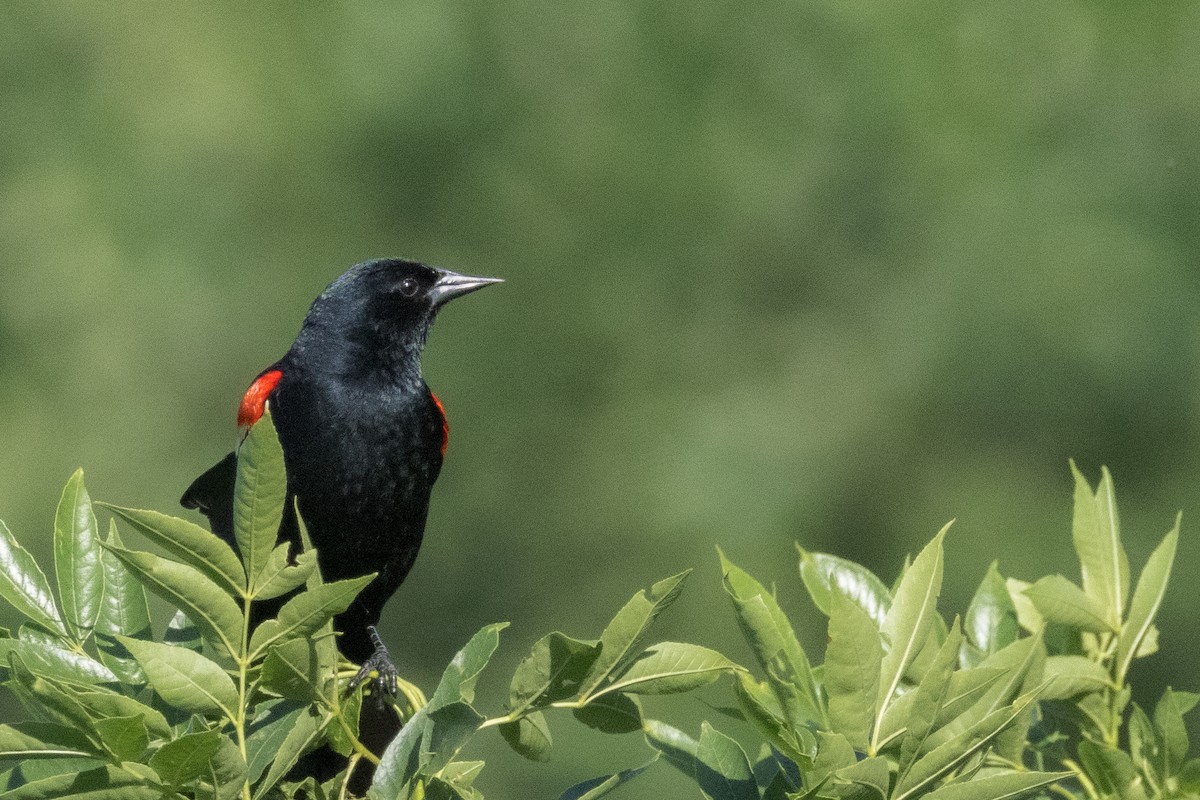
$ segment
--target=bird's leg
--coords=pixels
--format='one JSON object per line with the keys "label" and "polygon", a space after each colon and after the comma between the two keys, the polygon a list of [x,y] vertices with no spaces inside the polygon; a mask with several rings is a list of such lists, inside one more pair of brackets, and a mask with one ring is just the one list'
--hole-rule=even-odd
{"label": "bird's leg", "polygon": [[397,668],[391,659],[387,648],[373,625],[367,625],[367,631],[374,649],[373,653],[364,661],[359,670],[349,683],[348,688],[352,691],[365,681],[370,679],[380,707],[384,705],[384,694],[393,697],[397,696],[399,675]]}

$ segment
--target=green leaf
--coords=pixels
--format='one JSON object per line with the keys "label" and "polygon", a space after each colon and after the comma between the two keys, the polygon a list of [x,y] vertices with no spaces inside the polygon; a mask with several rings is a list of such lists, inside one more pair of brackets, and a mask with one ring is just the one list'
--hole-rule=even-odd
{"label": "green leaf", "polygon": [[696,773],[698,742],[680,730],[658,720],[646,719],[642,730],[647,743],[656,750],[672,765],[689,777],[694,779]]}
{"label": "green leaf", "polygon": [[629,600],[606,627],[599,640],[600,650],[587,675],[580,683],[579,695],[585,698],[604,682],[606,678],[624,669],[637,651],[637,647],[656,618],[677,599],[681,592],[683,583],[691,571],[689,570],[656,583],[647,591],[640,591]]}
{"label": "green leaf", "polygon": [[1127,557],[1120,540],[1119,524],[1112,478],[1106,467],[1102,467],[1102,477],[1095,494],[1072,460],[1071,469],[1075,479],[1075,501],[1073,523],[1073,541],[1080,561],[1084,591],[1099,603],[1109,628],[1119,629],[1128,597],[1130,577]]}
{"label": "green leaf", "polygon": [[276,619],[263,622],[253,633],[249,648],[253,659],[258,658],[274,643],[294,638],[306,637],[314,633],[335,616],[346,610],[365,586],[375,578],[377,574],[373,573],[362,577],[327,583],[301,593],[285,603]]}
{"label": "green leaf", "polygon": [[935,615],[937,601],[940,594],[943,572],[943,541],[950,524],[949,522],[919,554],[898,585],[892,605],[886,616],[881,631],[890,648],[882,660],[881,675],[872,743],[872,750],[877,749],[883,718],[909,665],[925,642]]}
{"label": "green leaf", "polygon": [[913,699],[903,725],[907,728],[901,743],[898,775],[904,776],[915,762],[927,739],[935,729],[939,712],[943,709],[954,688],[951,678],[955,661],[963,640],[957,617],[947,638],[939,650],[926,677],[911,693]]}
{"label": "green leaf", "polygon": [[514,718],[532,707],[541,707],[560,700],[575,696],[600,651],[598,643],[576,640],[557,631],[543,637],[533,646],[531,654],[521,661],[514,674],[509,692],[510,718]]}
{"label": "green leaf", "polygon": [[824,614],[829,615],[831,592],[835,590],[855,602],[881,627],[892,602],[892,596],[887,586],[869,570],[854,562],[830,554],[809,552],[797,545],[801,559],[799,567],[802,580],[814,603]]}
{"label": "green leaf", "polygon": [[322,670],[316,642],[308,638],[300,638],[278,643],[269,649],[261,670],[260,679],[264,687],[286,698],[303,701],[315,701],[320,695],[322,688]]}
{"label": "green leaf", "polygon": [[1041,578],[1024,591],[1045,621],[1096,633],[1103,633],[1117,630],[1107,621],[1105,608],[1088,594],[1061,575],[1052,575]]}
{"label": "green leaf", "polygon": [[[144,588],[111,552],[101,549],[101,562],[104,573],[103,591],[94,628],[98,653],[101,661],[125,682],[133,684],[143,684],[146,678],[136,663],[114,637],[120,635],[150,638],[150,616]],[[110,518],[107,544],[123,548],[114,520]]]}
{"label": "green leaf", "polygon": [[601,691],[593,695],[593,699],[615,692],[627,692],[635,694],[667,694],[689,691],[712,682],[722,675],[743,669],[716,651],[697,645],[672,642],[663,642],[648,648],[621,674]]}
{"label": "green leaf", "polygon": [[[985,659],[979,667],[965,674],[975,674],[971,680],[975,688],[984,687],[981,692],[977,691],[971,693],[976,699],[951,719],[943,723],[944,715],[939,713],[938,723],[941,727],[929,736],[925,744],[925,750],[935,749],[966,732],[996,711],[1004,707],[1018,695],[1030,675],[1040,676],[1041,666],[1045,659],[1045,649],[1039,635],[1018,640]],[[1000,670],[1000,677],[993,677],[993,670]],[[960,709],[965,703],[957,702],[954,710]],[[955,673],[955,678],[965,673]],[[948,697],[946,707],[951,703]]]}
{"label": "green leaf", "polygon": [[408,784],[419,768],[420,745],[428,722],[427,707],[419,710],[407,721],[382,754],[371,785],[370,797],[385,800],[405,800],[410,796]]}
{"label": "green leaf", "polygon": [[240,597],[246,586],[246,577],[240,561],[229,544],[214,534],[187,520],[148,510],[131,509],[104,503],[98,504],[128,522],[137,532],[170,554],[175,560],[193,567],[226,591]]}
{"label": "green leaf", "polygon": [[824,679],[828,700],[829,718],[833,729],[843,734],[857,750],[866,750],[879,690],[880,670],[883,656],[879,631],[869,615],[857,604],[837,591],[831,597]]}
{"label": "green leaf", "polygon": [[734,740],[716,730],[705,721],[701,727],[701,733],[696,753],[695,779],[701,790],[713,800],[759,800],[758,788],[749,760],[741,746]]}
{"label": "green leaf", "polygon": [[597,777],[577,784],[567,789],[559,796],[558,800],[598,800],[615,789],[627,783],[643,773],[658,760],[657,754],[654,759],[638,767],[626,769],[613,774]]}
{"label": "green leaf", "polygon": [[642,727],[642,715],[641,708],[636,698],[624,694],[614,693],[599,698],[580,708],[575,709],[573,715],[583,724],[606,733],[616,734],[640,731]]}
{"label": "green leaf", "polygon": [[238,691],[229,675],[218,665],[200,654],[190,650],[168,645],[122,637],[121,641],[142,667],[152,688],[156,690],[165,702],[183,711],[202,714],[220,714],[234,720],[239,706]]}
{"label": "green leaf", "polygon": [[46,641],[28,641],[21,639],[0,639],[0,664],[8,663],[9,654],[16,653],[32,671],[42,675],[80,683],[115,682],[119,679],[109,668],[85,654],[63,648]]}
{"label": "green leaf", "polygon": [[1189,748],[1189,736],[1182,716],[1196,706],[1198,695],[1173,691],[1169,686],[1156,706],[1154,713],[1154,723],[1162,743],[1165,760],[1164,774],[1171,775],[1177,774],[1186,759]]}
{"label": "green leaf", "polygon": [[816,745],[807,727],[793,728],[782,716],[782,711],[769,686],[755,681],[749,673],[739,672],[735,684],[736,695],[748,721],[752,723],[773,746],[793,761],[805,764],[810,763],[816,750]]}
{"label": "green leaf", "polygon": [[888,762],[885,758],[877,756],[864,759],[836,771],[831,782],[833,789],[838,795],[846,800],[886,800],[890,781]]}
{"label": "green leaf", "polygon": [[106,750],[119,761],[138,761],[149,745],[149,736],[143,715],[138,714],[124,717],[111,717],[95,720],[94,725]]}
{"label": "green leaf", "polygon": [[[317,710],[313,707],[308,707],[297,716],[272,761],[265,778],[257,784],[253,796],[255,800],[260,800],[295,766],[302,754],[308,750],[317,740],[324,726],[323,722],[319,719]],[[377,771],[375,779],[378,783],[382,767]],[[425,718],[423,711],[413,717]]]}
{"label": "green leaf", "polygon": [[429,712],[429,718],[422,738],[420,760],[424,773],[438,773],[457,756],[460,750],[477,731],[484,718],[467,703],[460,701],[448,704]]}
{"label": "green leaf", "polygon": [[925,796],[925,800],[1013,800],[1056,782],[1071,779],[1071,772],[1006,772],[976,778],[966,782],[954,783],[936,789]]}
{"label": "green leaf", "polygon": [[515,752],[530,760],[543,762],[548,760],[552,739],[542,711],[535,711],[515,721],[499,725],[499,733]]}
{"label": "green leaf", "polygon": [[963,732],[933,749],[914,763],[911,769],[898,781],[891,800],[903,800],[916,795],[942,778],[983,748],[1023,714],[1028,711],[1033,702],[1033,696],[1026,696],[1015,703],[992,712]]}
{"label": "green leaf", "polygon": [[1013,578],[1009,578],[1004,581],[1015,610],[1019,625],[1031,633],[1041,632],[1045,626],[1045,621],[1031,600],[1025,593],[1033,584]]}
{"label": "green leaf", "polygon": [[727,560],[721,553],[724,588],[731,599],[739,626],[761,666],[766,672],[785,716],[794,728],[811,723],[826,724],[824,712],[809,661],[801,646],[789,621],[774,596],[750,575]]}
{"label": "green leaf", "polygon": [[105,548],[119,559],[146,587],[184,612],[196,625],[204,637],[231,655],[238,654],[238,644],[241,640],[242,613],[233,599],[223,590],[195,568],[148,553],[131,551],[105,544]]}
{"label": "green leaf", "polygon": [[1044,677],[1050,682],[1038,698],[1042,700],[1065,700],[1084,693],[1100,691],[1112,686],[1111,678],[1107,670],[1100,664],[1087,657],[1075,655],[1047,657],[1044,667]]}
{"label": "green leaf", "polygon": [[150,758],[149,766],[156,771],[165,783],[177,786],[182,786],[196,779],[207,775],[213,758],[221,747],[221,741],[225,738],[217,729],[195,733],[185,734],[174,740],[165,744]]}
{"label": "green leaf", "polygon": [[95,800],[160,800],[162,795],[159,789],[147,784],[144,778],[117,767],[106,765],[78,773],[62,774],[31,782],[10,790],[4,796],[5,800]]}
{"label": "green leaf", "polygon": [[297,556],[294,564],[289,563],[290,542],[283,542],[273,550],[267,563],[257,576],[255,585],[251,590],[251,595],[257,600],[266,600],[282,596],[306,583],[317,564],[316,550],[306,551]]}
{"label": "green leaf", "polygon": [[0,725],[0,760],[14,760],[22,761],[30,759],[90,757],[100,755],[99,751],[77,728],[50,722],[27,721],[10,725]]}
{"label": "green leaf", "polygon": [[233,511],[234,531],[239,550],[251,585],[257,585],[259,572],[268,564],[277,539],[286,497],[286,479],[283,454],[269,408],[252,427],[238,449]]}
{"label": "green leaf", "polygon": [[255,783],[275,758],[294,726],[298,724],[301,716],[307,713],[307,706],[285,700],[274,700],[258,704],[255,708],[256,715],[246,740],[247,757],[246,778],[250,783]]}
{"label": "green leaf", "polygon": [[44,574],[31,555],[20,545],[4,523],[0,520],[0,596],[21,613],[36,623],[65,637],[70,635],[66,628],[52,594],[49,583]]}
{"label": "green leaf", "polygon": [[100,535],[90,499],[84,485],[83,472],[80,468],[72,475],[63,491],[55,516],[53,543],[55,569],[64,618],[76,641],[83,642],[96,622],[104,583],[104,572],[101,562],[101,552],[97,540]]}
{"label": "green leaf", "polygon": [[1123,800],[1142,800],[1147,796],[1140,785],[1141,780],[1129,755],[1123,751],[1085,739],[1078,744],[1078,755],[1085,772],[1102,795],[1119,797]]}
{"label": "green leaf", "polygon": [[433,695],[428,704],[431,711],[453,702],[461,700],[469,704],[474,701],[474,689],[479,676],[487,665],[498,646],[500,632],[510,624],[502,622],[488,625],[479,630],[455,656],[446,668]]}
{"label": "green leaf", "polygon": [[999,573],[997,563],[993,561],[969,605],[964,622],[964,628],[968,640],[984,654],[991,654],[1016,640],[1018,633],[1017,614],[1003,578]]}
{"label": "green leaf", "polygon": [[1174,527],[1150,556],[1139,577],[1129,609],[1129,618],[1121,628],[1116,657],[1116,674],[1118,683],[1123,683],[1133,659],[1137,656],[1152,627],[1153,620],[1161,605],[1173,566],[1178,540],[1181,518],[1177,516]]}
{"label": "green leaf", "polygon": [[1163,756],[1163,746],[1157,731],[1144,711],[1138,704],[1133,703],[1128,723],[1129,751],[1141,772],[1160,783],[1167,779],[1165,772],[1166,765]]}

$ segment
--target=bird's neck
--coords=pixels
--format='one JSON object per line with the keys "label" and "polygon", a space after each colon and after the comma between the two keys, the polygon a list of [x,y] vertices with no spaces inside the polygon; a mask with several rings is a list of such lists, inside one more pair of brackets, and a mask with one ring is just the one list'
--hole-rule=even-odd
{"label": "bird's neck", "polygon": [[300,365],[316,379],[333,378],[345,385],[355,385],[365,390],[397,391],[419,393],[427,392],[421,371],[421,355],[424,337],[417,339],[390,335],[388,331],[366,330],[355,333],[341,332],[337,335],[305,329],[296,340],[289,354],[289,359]]}

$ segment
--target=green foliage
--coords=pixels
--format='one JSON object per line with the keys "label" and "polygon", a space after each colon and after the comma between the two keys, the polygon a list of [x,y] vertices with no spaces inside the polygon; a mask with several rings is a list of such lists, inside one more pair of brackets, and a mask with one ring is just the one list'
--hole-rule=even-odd
{"label": "green foliage", "polygon": [[[1169,580],[1178,540],[1177,522],[1134,580],[1121,542],[1112,481],[1106,470],[1095,491],[1077,471],[1073,534],[1082,580],[1052,574],[1030,582],[1004,577],[993,562],[963,616],[946,620],[939,611],[947,524],[889,585],[861,566],[828,554],[799,551],[799,581],[829,622],[823,663],[815,667],[774,593],[720,553],[723,585],[760,675],[708,648],[687,642],[646,642],[654,622],[680,595],[687,571],[634,594],[593,641],[555,631],[538,639],[510,677],[505,708],[489,718],[475,693],[507,622],[482,627],[451,660],[429,699],[407,681],[391,704],[404,725],[383,753],[372,753],[357,737],[363,692],[347,688],[356,669],[338,656],[331,622],[374,577],[324,583],[304,527],[299,554],[275,540],[285,498],[282,455],[268,413],[244,441],[239,456],[235,517],[237,550],[196,525],[154,512],[107,506],[114,516],[103,538],[80,471],[68,483],[54,520],[53,583],[7,529],[0,524],[0,595],[29,621],[0,639],[0,671],[31,719],[0,728],[0,782],[6,797],[47,799],[60,797],[278,800],[347,797],[350,778],[365,761],[376,765],[370,799],[483,798],[475,783],[485,763],[463,756],[475,737],[493,727],[517,754],[537,762],[551,757],[554,716],[567,716],[603,735],[642,734],[653,757],[644,764],[581,782],[562,793],[561,800],[593,800],[621,788],[661,759],[686,774],[710,800],[1001,800],[1035,794],[1094,800],[1161,800],[1196,796],[1200,788],[1200,759],[1190,759],[1185,717],[1200,696],[1168,689],[1151,712],[1131,702],[1130,665],[1158,647],[1154,620]],[[719,709],[742,723],[737,732],[702,723],[697,737],[645,714],[640,697],[691,692],[729,677],[737,707]],[[287,780],[301,756],[324,743],[348,757],[348,768],[326,783]],[[145,589],[176,609],[160,638],[153,634]],[[250,626],[255,602],[286,596],[276,618]],[[162,553],[131,549],[117,530],[118,520]]]}

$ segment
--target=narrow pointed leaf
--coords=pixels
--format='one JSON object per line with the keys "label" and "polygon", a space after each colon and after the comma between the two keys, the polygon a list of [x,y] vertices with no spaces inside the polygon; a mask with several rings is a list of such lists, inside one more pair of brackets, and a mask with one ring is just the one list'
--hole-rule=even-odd
{"label": "narrow pointed leaf", "polygon": [[657,755],[654,759],[638,767],[626,769],[616,773],[591,779],[572,786],[561,794],[557,800],[598,800],[615,789],[627,783],[643,773],[659,759]]}
{"label": "narrow pointed leaf", "polygon": [[197,733],[185,734],[174,740],[163,745],[150,759],[149,766],[156,771],[166,783],[178,786],[183,785],[208,774],[212,760],[221,747],[221,741],[225,738],[219,731],[212,730]]}
{"label": "narrow pointed leaf", "polygon": [[1131,757],[1124,751],[1084,739],[1078,745],[1078,755],[1085,772],[1103,796],[1132,800],[1146,797],[1144,790],[1139,791],[1142,780],[1138,775]]}
{"label": "narrow pointed leaf", "polygon": [[285,700],[263,702],[256,706],[256,715],[249,734],[246,739],[247,759],[246,775],[248,782],[255,783],[274,759],[293,728],[298,724],[301,716],[307,713],[307,708],[303,705]]}
{"label": "narrow pointed leaf", "polygon": [[1063,781],[1072,777],[1070,772],[1018,772],[1014,771],[980,777],[965,782],[955,783],[936,789],[925,796],[926,800],[1014,800],[1058,781]]}
{"label": "narrow pointed leaf", "polygon": [[776,749],[797,763],[810,764],[817,748],[807,727],[794,728],[782,716],[782,710],[768,687],[754,680],[748,673],[738,672],[735,691],[745,716]]}
{"label": "narrow pointed leaf", "polygon": [[828,636],[824,674],[830,721],[833,728],[845,735],[857,750],[866,750],[875,710],[883,655],[879,632],[874,622],[861,607],[840,593],[835,592],[831,596]]}
{"label": "narrow pointed leaf", "polygon": [[487,625],[479,630],[455,656],[445,670],[439,683],[428,705],[431,711],[436,710],[443,705],[462,700],[470,705],[474,700],[474,687],[480,675],[489,662],[499,643],[499,635],[510,623],[504,622]]}
{"label": "narrow pointed leaf", "polygon": [[147,783],[143,777],[112,765],[105,765],[82,772],[56,775],[25,784],[4,794],[5,800],[93,800],[160,800],[163,796],[161,790]]}
{"label": "narrow pointed leaf", "polygon": [[269,620],[259,625],[252,636],[249,648],[254,659],[264,653],[269,646],[277,642],[308,636],[314,633],[335,616],[346,610],[365,586],[376,577],[374,573],[362,577],[327,583],[298,595],[290,600],[282,607],[276,620]]}
{"label": "narrow pointed leaf", "polygon": [[267,565],[277,540],[286,496],[286,481],[283,452],[277,437],[269,408],[253,426],[238,449],[233,512],[235,537],[250,583],[254,584],[260,571]]}
{"label": "narrow pointed leaf", "polygon": [[65,487],[55,515],[53,543],[55,569],[63,615],[76,640],[82,642],[92,630],[99,611],[104,582],[104,572],[101,562],[101,551],[97,540],[100,535],[90,499],[84,485],[82,470],[76,470]]}
{"label": "narrow pointed leaf", "polygon": [[[323,722],[318,716],[315,708],[310,707],[298,716],[277,751],[264,779],[256,785],[253,796],[254,800],[260,800],[270,792],[291,770],[303,754],[316,742],[323,728]],[[425,719],[423,710],[409,720],[409,724],[418,717]],[[401,787],[397,785],[394,792],[384,796],[395,797]],[[376,774],[376,784],[380,779],[380,772],[384,769],[382,765]],[[384,763],[388,762],[385,750]]]}
{"label": "narrow pointed leaf", "polygon": [[1165,767],[1164,773],[1171,775],[1177,774],[1186,759],[1189,748],[1189,738],[1183,715],[1192,709],[1197,703],[1197,695],[1183,692],[1175,692],[1169,686],[1156,706],[1154,713],[1154,723],[1162,742]]}
{"label": "narrow pointed leaf", "polygon": [[949,773],[983,748],[1021,715],[1027,712],[1033,701],[1033,697],[1028,696],[1015,703],[992,712],[967,730],[932,750],[916,762],[904,777],[898,781],[892,796],[893,800],[903,800],[916,795]]}
{"label": "narrow pointed leaf", "polygon": [[1004,581],[1016,613],[1019,625],[1030,633],[1037,633],[1043,630],[1046,622],[1026,592],[1033,584],[1013,578],[1009,578]]}
{"label": "narrow pointed leaf", "polygon": [[1024,591],[1046,621],[1086,631],[1100,633],[1116,631],[1109,623],[1105,608],[1088,594],[1061,575],[1052,575],[1041,578]]}
{"label": "narrow pointed leaf", "polygon": [[0,664],[7,664],[10,654],[18,654],[27,666],[38,674],[79,683],[102,683],[115,682],[119,679],[108,667],[83,653],[57,646],[48,641],[28,641],[20,639],[0,639]]}
{"label": "narrow pointed leaf", "polygon": [[1161,605],[1173,566],[1178,542],[1180,519],[1177,515],[1175,524],[1149,558],[1139,577],[1129,610],[1129,616],[1120,633],[1116,658],[1118,680],[1123,681],[1133,660],[1137,655],[1153,624],[1153,620]]}
{"label": "narrow pointed leaf", "polygon": [[964,620],[964,630],[969,641],[985,654],[993,653],[1016,640],[1018,633],[1017,614],[1003,578],[998,571],[997,563],[993,562],[972,599]]}
{"label": "narrow pointed leaf", "polygon": [[236,654],[241,635],[242,613],[233,599],[213,581],[193,567],[166,559],[147,552],[135,552],[112,546],[104,546],[148,588],[184,612],[197,626],[202,636],[232,655]]}
{"label": "narrow pointed leaf", "polygon": [[727,560],[721,555],[724,587],[733,604],[739,627],[769,679],[786,717],[794,727],[814,723],[825,724],[824,713],[810,663],[790,623],[773,594],[769,592],[754,578]]}
{"label": "narrow pointed leaf", "polygon": [[955,661],[963,639],[957,618],[950,632],[938,653],[933,666],[924,680],[911,692],[913,699],[905,724],[907,730],[901,742],[899,765],[899,775],[904,775],[915,762],[927,739],[935,728],[938,715],[943,708],[952,689],[951,677]]}
{"label": "narrow pointed leaf", "polygon": [[54,758],[89,757],[101,754],[87,738],[75,728],[54,723],[40,722],[23,722],[10,725],[0,725],[0,761]]}
{"label": "narrow pointed leaf", "polygon": [[743,669],[718,652],[701,646],[674,642],[663,642],[646,649],[627,669],[593,698],[617,691],[638,694],[668,694],[689,691],[712,682],[723,674]]}
{"label": "narrow pointed leaf", "polygon": [[168,553],[176,560],[196,569],[230,593],[240,595],[246,586],[245,573],[238,557],[227,543],[219,537],[190,521],[153,511],[128,508],[102,503],[98,504],[131,525],[135,531]]}
{"label": "narrow pointed leaf", "polygon": [[105,748],[117,761],[138,761],[149,746],[149,735],[143,718],[140,714],[121,717],[108,717],[96,720],[93,725],[100,736]]}
{"label": "narrow pointed leaf", "polygon": [[256,600],[266,600],[281,596],[305,584],[317,565],[316,551],[304,552],[297,556],[294,564],[289,562],[290,543],[284,541],[273,550],[267,563],[257,576],[255,585],[250,592]]}
{"label": "narrow pointed leaf", "polygon": [[701,727],[701,732],[696,753],[695,779],[701,790],[713,800],[759,800],[759,793],[750,762],[744,751],[737,742],[704,722]]}
{"label": "narrow pointed leaf", "polygon": [[36,623],[64,636],[69,636],[45,575],[31,555],[20,545],[4,523],[0,520],[0,596],[17,610]]}
{"label": "narrow pointed leaf", "polygon": [[168,704],[183,711],[204,714],[220,714],[233,718],[238,706],[238,691],[229,675],[219,666],[202,655],[187,649],[123,637],[122,641],[143,668],[149,683]]}
{"label": "narrow pointed leaf", "polygon": [[1083,589],[1104,608],[1106,622],[1114,629],[1119,627],[1128,598],[1130,577],[1127,557],[1120,540],[1119,523],[1111,474],[1103,466],[1101,480],[1095,493],[1072,461],[1071,467],[1075,480],[1075,505],[1073,523],[1073,540],[1081,565]]}
{"label": "narrow pointed leaf", "polygon": [[919,554],[900,582],[882,628],[883,635],[890,647],[882,662],[873,741],[877,743],[883,717],[898,688],[908,666],[924,644],[934,617],[942,583],[943,569],[943,540],[949,528],[948,523]]}
{"label": "narrow pointed leaf", "polygon": [[600,651],[585,679],[581,682],[580,695],[585,697],[599,686],[611,675],[624,669],[632,657],[638,652],[637,648],[655,619],[679,597],[683,583],[690,573],[689,570],[655,583],[649,590],[639,592],[632,597],[606,627],[600,638]]}
{"label": "narrow pointed leaf", "polygon": [[[144,587],[122,564],[112,553],[101,548],[101,562],[104,573],[103,591],[94,628],[100,660],[124,681],[136,684],[144,683],[144,676],[136,663],[114,637],[122,635],[148,639],[150,632],[150,615]],[[110,518],[106,544],[123,549],[123,544],[117,531],[115,520]]]}

